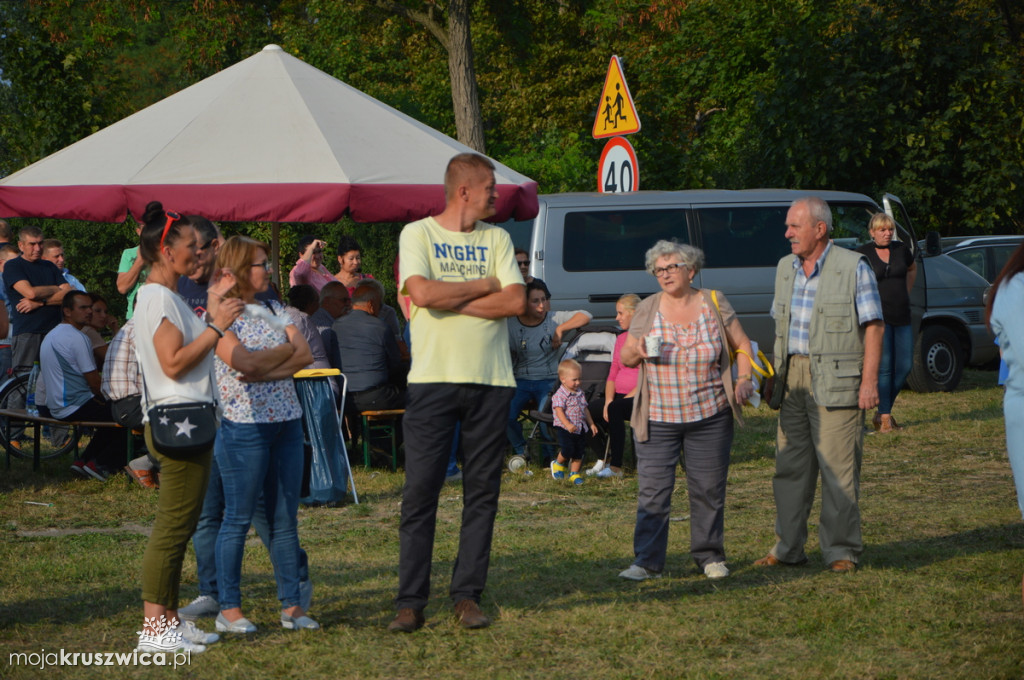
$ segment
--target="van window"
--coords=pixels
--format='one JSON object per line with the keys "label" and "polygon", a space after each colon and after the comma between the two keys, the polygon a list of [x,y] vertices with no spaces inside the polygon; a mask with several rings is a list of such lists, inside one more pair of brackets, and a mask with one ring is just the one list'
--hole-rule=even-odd
{"label": "van window", "polygon": [[788,206],[763,206],[755,207],[698,208],[696,214],[701,236],[701,247],[705,253],[705,268],[736,267],[775,267],[780,259],[792,251],[784,235],[786,230],[785,221]]}
{"label": "van window", "polygon": [[563,237],[563,269],[572,272],[643,270],[646,252],[660,239],[675,239],[682,243],[689,243],[685,211],[681,208],[665,209],[570,212],[565,215]]}

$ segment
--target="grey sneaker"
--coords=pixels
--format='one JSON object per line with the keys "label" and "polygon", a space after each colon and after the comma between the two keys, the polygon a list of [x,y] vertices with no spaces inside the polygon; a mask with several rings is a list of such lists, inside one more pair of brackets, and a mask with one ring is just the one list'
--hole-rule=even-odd
{"label": "grey sneaker", "polygon": [[650,579],[661,578],[663,573],[650,570],[635,564],[618,574],[620,578],[636,581],[642,581]]}
{"label": "grey sneaker", "polygon": [[207,595],[201,595],[196,598],[188,605],[179,609],[178,612],[179,618],[184,621],[193,621],[200,618],[216,616],[220,611],[219,604],[215,598]]}

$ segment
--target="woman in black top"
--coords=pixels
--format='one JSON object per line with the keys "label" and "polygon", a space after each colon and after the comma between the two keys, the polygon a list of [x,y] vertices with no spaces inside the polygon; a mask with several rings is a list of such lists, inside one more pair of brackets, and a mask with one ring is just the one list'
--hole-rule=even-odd
{"label": "woman in black top", "polygon": [[873,420],[874,429],[884,433],[899,429],[891,414],[892,405],[911,369],[912,355],[912,336],[909,292],[913,286],[916,275],[916,266],[913,255],[904,243],[894,240],[895,222],[886,213],[878,213],[872,216],[868,226],[873,241],[856,250],[866,256],[876,275],[885,326],[881,362],[878,378],[879,403],[877,413]]}

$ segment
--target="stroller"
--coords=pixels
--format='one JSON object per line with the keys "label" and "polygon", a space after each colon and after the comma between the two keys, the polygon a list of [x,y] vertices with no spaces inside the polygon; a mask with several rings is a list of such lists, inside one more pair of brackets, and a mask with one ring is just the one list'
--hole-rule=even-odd
{"label": "stroller", "polygon": [[[617,335],[623,331],[616,326],[589,324],[578,329],[573,337],[563,345],[564,349],[558,361],[571,358],[581,364],[581,386],[592,414],[602,412],[604,400],[604,387],[611,367],[612,353]],[[550,430],[554,420],[550,399],[559,386],[557,381],[542,404],[523,413],[521,418],[528,426],[526,455],[512,455],[507,462],[508,469],[514,472],[519,471],[535,459],[534,452],[541,450],[543,446],[558,446]],[[596,450],[607,449],[608,443],[607,434],[598,430]]]}

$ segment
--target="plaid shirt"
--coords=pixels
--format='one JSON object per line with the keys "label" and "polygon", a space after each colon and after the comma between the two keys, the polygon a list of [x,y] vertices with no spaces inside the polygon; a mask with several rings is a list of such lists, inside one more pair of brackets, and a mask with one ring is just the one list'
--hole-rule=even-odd
{"label": "plaid shirt", "polygon": [[[567,420],[576,427],[576,433],[580,434],[589,431],[584,412],[587,407],[586,399],[582,389],[570,393],[563,385],[552,395],[552,408],[563,408]],[[553,422],[555,426],[565,429],[561,420],[556,417]]]}
{"label": "plaid shirt", "polygon": [[142,394],[142,380],[135,349],[135,327],[134,318],[128,320],[110,342],[102,370],[101,392],[112,401]]}
{"label": "plaid shirt", "polygon": [[722,349],[721,335],[715,316],[704,301],[699,319],[689,325],[673,324],[665,320],[659,311],[656,315],[651,333],[663,338],[660,358],[647,361],[647,377],[650,396],[650,421],[666,423],[693,423],[713,416],[730,407],[721,376],[719,363]]}
{"label": "plaid shirt", "polygon": [[[824,251],[816,262],[811,275],[807,276],[804,272],[800,258],[794,258],[793,266],[796,271],[791,302],[788,348],[790,354],[809,355],[809,333],[815,295],[818,287],[821,269],[833,245],[830,240]],[[876,279],[866,259],[861,259],[857,266],[855,303],[860,325],[882,319],[881,303],[877,288]],[[772,308],[772,316],[774,319],[774,302]]]}

